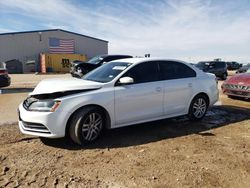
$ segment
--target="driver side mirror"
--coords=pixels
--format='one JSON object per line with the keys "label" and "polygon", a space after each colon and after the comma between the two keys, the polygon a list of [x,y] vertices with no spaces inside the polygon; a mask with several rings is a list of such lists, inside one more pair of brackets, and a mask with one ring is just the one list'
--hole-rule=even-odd
{"label": "driver side mirror", "polygon": [[134,79],[130,77],[123,77],[121,78],[120,78],[118,83],[121,85],[125,85],[132,84],[134,83]]}

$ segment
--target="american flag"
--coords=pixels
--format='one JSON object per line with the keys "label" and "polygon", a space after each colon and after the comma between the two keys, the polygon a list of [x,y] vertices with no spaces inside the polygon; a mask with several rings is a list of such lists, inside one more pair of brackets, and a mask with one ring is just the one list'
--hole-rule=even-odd
{"label": "american flag", "polygon": [[60,53],[73,54],[74,52],[74,39],[63,39],[53,38],[49,38],[49,52],[52,53]]}

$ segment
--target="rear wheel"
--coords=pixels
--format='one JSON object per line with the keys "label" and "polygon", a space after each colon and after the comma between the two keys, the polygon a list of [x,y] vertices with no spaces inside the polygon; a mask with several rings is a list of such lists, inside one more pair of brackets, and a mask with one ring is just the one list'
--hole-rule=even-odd
{"label": "rear wheel", "polygon": [[69,130],[70,134],[70,138],[76,143],[82,145],[95,141],[100,135],[103,129],[105,120],[104,116],[102,112],[99,108],[95,107],[87,107],[80,110],[74,114],[70,123],[70,128]]}
{"label": "rear wheel", "polygon": [[189,112],[189,116],[191,120],[201,120],[205,115],[207,111],[208,105],[208,101],[206,97],[207,96],[201,95],[199,95],[195,97],[192,101],[190,105]]}

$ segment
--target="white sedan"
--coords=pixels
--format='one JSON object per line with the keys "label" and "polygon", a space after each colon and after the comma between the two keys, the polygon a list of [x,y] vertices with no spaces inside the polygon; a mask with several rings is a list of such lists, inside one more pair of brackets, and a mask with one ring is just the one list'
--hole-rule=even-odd
{"label": "white sedan", "polygon": [[74,142],[78,144],[85,144],[93,141],[98,138],[104,128],[116,128],[151,121],[173,117],[187,115],[193,120],[201,120],[205,115],[208,107],[214,104],[218,99],[218,92],[216,79],[214,75],[203,72],[193,66],[181,61],[164,59],[142,58],[131,58],[113,61],[102,66],[89,73],[82,79],[73,78],[63,79],[50,79],[41,81],[30,95],[19,107],[19,127],[22,133],[44,137],[53,138],[63,137],[69,135]]}

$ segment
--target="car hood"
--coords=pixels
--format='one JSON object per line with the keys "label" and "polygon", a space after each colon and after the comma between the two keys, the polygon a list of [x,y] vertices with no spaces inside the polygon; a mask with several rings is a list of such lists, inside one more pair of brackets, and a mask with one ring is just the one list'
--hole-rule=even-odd
{"label": "car hood", "polygon": [[250,86],[250,74],[248,73],[244,73],[242,74],[237,74],[233,76],[226,81],[228,84],[232,84],[239,85],[237,84],[241,85],[245,85]]}
{"label": "car hood", "polygon": [[61,79],[63,78],[59,78],[57,79],[47,79],[43,80],[38,84],[30,95],[50,94],[52,93],[69,91],[82,90],[100,89],[103,85],[103,83],[96,82],[85,80],[80,79],[76,78],[69,78]]}

